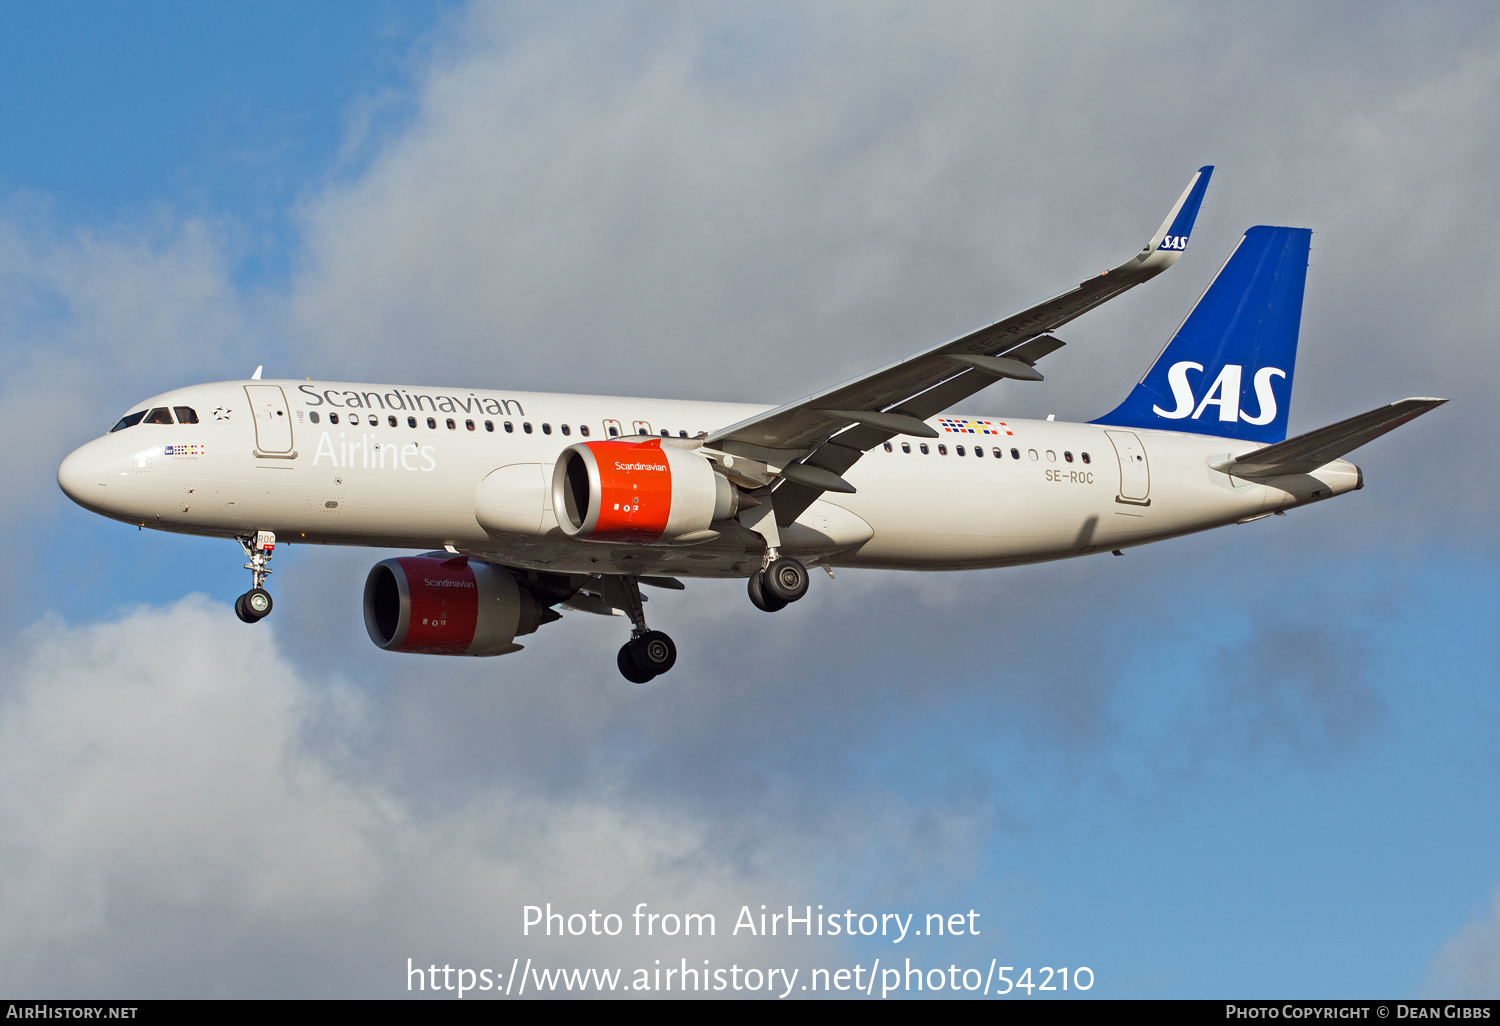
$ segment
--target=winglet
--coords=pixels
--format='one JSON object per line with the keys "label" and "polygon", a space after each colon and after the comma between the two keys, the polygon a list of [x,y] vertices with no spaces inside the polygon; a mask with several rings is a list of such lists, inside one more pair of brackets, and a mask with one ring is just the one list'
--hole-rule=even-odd
{"label": "winglet", "polygon": [[1187,248],[1189,238],[1214,168],[1210,165],[1202,167],[1195,174],[1148,244],[1143,249],[1138,259],[1143,261],[1155,253],[1167,258],[1165,262],[1168,266]]}

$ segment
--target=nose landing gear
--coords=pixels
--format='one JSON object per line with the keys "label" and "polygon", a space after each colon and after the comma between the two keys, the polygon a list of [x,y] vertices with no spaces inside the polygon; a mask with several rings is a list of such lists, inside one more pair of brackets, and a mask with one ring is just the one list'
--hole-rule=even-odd
{"label": "nose landing gear", "polygon": [[668,671],[675,665],[677,650],[671,638],[663,632],[649,629],[645,621],[638,578],[624,575],[611,575],[603,578],[604,599],[617,608],[623,608],[633,623],[632,637],[617,653],[617,666],[623,676],[632,683],[643,684]]}
{"label": "nose landing gear", "polygon": [[271,574],[268,564],[274,554],[275,536],[273,532],[259,531],[254,537],[238,536],[236,540],[240,543],[248,559],[244,567],[252,572],[252,589],[239,597],[235,604],[235,613],[244,623],[255,623],[269,614],[273,606],[271,595],[263,587],[264,580]]}

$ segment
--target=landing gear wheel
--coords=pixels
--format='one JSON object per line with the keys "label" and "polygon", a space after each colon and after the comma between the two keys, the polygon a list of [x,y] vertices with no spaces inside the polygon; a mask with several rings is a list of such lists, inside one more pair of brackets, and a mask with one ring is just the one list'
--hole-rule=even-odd
{"label": "landing gear wheel", "polygon": [[809,576],[806,568],[797,560],[790,557],[782,557],[775,560],[763,573],[762,591],[768,597],[774,597],[784,605],[798,600],[806,594],[809,584]]}
{"label": "landing gear wheel", "polygon": [[753,604],[759,609],[766,612],[772,612],[779,611],[787,605],[785,601],[774,597],[764,589],[763,572],[758,571],[750,576],[748,583],[749,596]]}
{"label": "landing gear wheel", "polygon": [[260,617],[254,615],[247,610],[245,604],[246,596],[242,595],[236,598],[234,607],[236,615],[244,622],[248,624],[253,624],[258,622]]}
{"label": "landing gear wheel", "polygon": [[258,620],[270,614],[273,605],[271,595],[262,588],[257,587],[244,594],[243,598],[246,611]]}
{"label": "landing gear wheel", "polygon": [[633,664],[654,676],[668,672],[675,664],[677,650],[671,638],[663,632],[652,630],[630,642],[631,656]]}
{"label": "landing gear wheel", "polygon": [[645,684],[654,679],[655,674],[643,670],[635,663],[632,651],[634,642],[627,642],[619,651],[617,658],[617,665],[620,672],[626,679],[635,684]]}

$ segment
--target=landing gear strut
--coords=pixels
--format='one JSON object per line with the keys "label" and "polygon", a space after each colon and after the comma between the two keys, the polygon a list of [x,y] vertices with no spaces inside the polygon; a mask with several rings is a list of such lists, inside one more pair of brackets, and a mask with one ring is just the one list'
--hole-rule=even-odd
{"label": "landing gear strut", "polygon": [[645,621],[638,580],[635,576],[609,575],[602,580],[605,600],[617,608],[624,609],[632,622],[632,638],[618,651],[617,666],[623,676],[633,683],[644,684],[674,667],[677,656],[676,646],[665,632],[650,630]]}
{"label": "landing gear strut", "polygon": [[748,590],[751,601],[758,608],[767,612],[774,612],[803,597],[808,590],[809,576],[806,567],[796,559],[777,555],[773,549],[768,554],[768,564],[760,571],[750,576],[748,583]]}
{"label": "landing gear strut", "polygon": [[248,559],[244,567],[252,572],[252,589],[239,597],[235,604],[235,613],[244,623],[255,623],[269,614],[273,606],[271,595],[263,587],[264,580],[272,573],[268,565],[273,555],[275,543],[274,532],[260,531],[253,536],[237,536],[236,540],[240,543]]}

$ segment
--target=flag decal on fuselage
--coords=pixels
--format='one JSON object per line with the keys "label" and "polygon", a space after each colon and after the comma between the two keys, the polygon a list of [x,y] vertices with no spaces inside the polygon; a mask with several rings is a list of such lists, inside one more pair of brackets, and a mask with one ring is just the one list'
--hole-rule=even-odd
{"label": "flag decal on fuselage", "polygon": [[996,435],[1012,435],[1005,422],[993,422],[986,420],[977,420],[965,418],[939,418],[939,423],[943,431],[949,433],[958,433]]}

